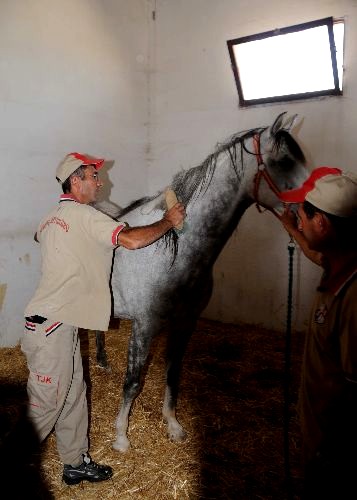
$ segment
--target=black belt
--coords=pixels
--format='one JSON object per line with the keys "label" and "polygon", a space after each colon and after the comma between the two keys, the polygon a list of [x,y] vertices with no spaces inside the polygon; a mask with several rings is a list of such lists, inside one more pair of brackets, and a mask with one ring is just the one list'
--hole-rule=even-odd
{"label": "black belt", "polygon": [[37,324],[41,324],[45,322],[48,319],[41,316],[35,315],[30,317],[25,317],[26,320]]}

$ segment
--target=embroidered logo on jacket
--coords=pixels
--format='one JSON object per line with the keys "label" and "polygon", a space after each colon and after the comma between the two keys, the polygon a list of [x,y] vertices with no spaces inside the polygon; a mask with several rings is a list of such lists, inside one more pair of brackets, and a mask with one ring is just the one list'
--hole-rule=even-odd
{"label": "embroidered logo on jacket", "polygon": [[50,219],[49,219],[42,225],[40,229],[40,233],[48,226],[51,224],[56,224],[67,232],[69,231],[69,225],[62,219],[54,216]]}
{"label": "embroidered logo on jacket", "polygon": [[314,318],[315,319],[315,323],[319,324],[323,324],[327,315],[328,310],[326,305],[325,304],[321,304],[315,311]]}
{"label": "embroidered logo on jacket", "polygon": [[48,375],[46,375],[34,374],[36,379],[39,384],[52,384],[52,377]]}

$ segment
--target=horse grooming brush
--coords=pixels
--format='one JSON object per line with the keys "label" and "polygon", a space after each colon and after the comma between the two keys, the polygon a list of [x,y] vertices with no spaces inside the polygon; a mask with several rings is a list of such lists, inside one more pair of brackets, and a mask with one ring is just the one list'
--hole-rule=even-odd
{"label": "horse grooming brush", "polygon": [[[176,194],[171,188],[167,188],[165,192],[165,196],[166,204],[169,211],[178,201]],[[183,228],[183,222],[175,226],[175,229],[180,230],[184,229]]]}

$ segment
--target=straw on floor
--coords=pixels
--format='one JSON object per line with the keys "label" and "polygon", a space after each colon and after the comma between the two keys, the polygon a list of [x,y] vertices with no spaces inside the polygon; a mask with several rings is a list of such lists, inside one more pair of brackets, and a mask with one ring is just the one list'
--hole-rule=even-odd
{"label": "straw on floor", "polygon": [[[129,426],[130,450],[124,454],[114,451],[111,446],[115,433],[115,420],[119,406],[126,365],[126,351],[131,328],[130,320],[121,321],[118,329],[110,329],[106,335],[106,348],[112,369],[109,373],[98,367],[95,360],[95,338],[93,332],[81,331],[81,342],[90,411],[90,448],[93,459],[111,465],[114,470],[114,478],[104,483],[67,486],[61,480],[62,465],[57,454],[55,438],[53,434],[39,447],[33,430],[26,418],[26,388],[27,369],[20,347],[0,349],[0,447],[3,487],[8,486],[11,498],[58,499],[186,499],[273,499],[287,499],[285,482],[283,433],[284,421],[284,334],[254,326],[225,324],[202,319],[198,323],[196,330],[189,344],[184,361],[178,405],[178,418],[189,436],[183,443],[171,443],[166,436],[166,429],[161,416],[164,387],[164,357],[165,335],[161,335],[154,341],[141,393],[134,403]],[[289,431],[289,470],[294,498],[300,498],[301,479],[299,431],[295,407],[303,339],[303,334],[294,334],[292,341],[291,397]]]}

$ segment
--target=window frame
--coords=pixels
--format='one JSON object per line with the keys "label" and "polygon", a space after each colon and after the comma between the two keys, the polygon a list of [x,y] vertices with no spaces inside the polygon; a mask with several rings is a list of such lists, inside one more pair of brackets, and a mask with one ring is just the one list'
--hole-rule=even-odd
{"label": "window frame", "polygon": [[[334,20],[332,16],[326,18],[268,31],[256,34],[233,39],[227,41],[227,45],[239,98],[239,103],[240,107],[246,107],[261,104],[294,101],[304,99],[308,99],[323,96],[342,96],[344,92],[340,89],[335,45],[333,28],[334,24],[342,20]],[[300,31],[325,25],[328,29],[332,69],[333,70],[334,88],[316,91],[282,95],[252,99],[244,99],[243,90],[241,85],[237,63],[234,52],[234,46],[243,43],[249,42]]]}

